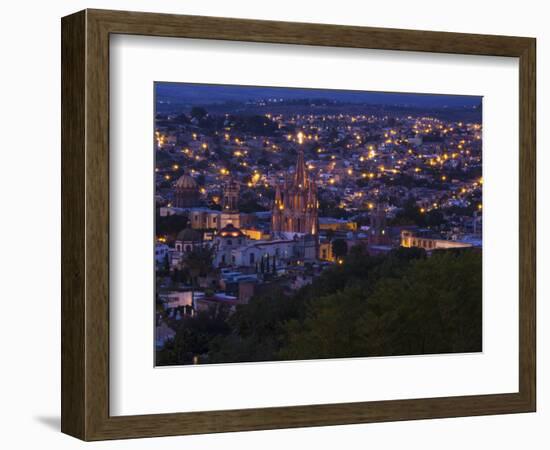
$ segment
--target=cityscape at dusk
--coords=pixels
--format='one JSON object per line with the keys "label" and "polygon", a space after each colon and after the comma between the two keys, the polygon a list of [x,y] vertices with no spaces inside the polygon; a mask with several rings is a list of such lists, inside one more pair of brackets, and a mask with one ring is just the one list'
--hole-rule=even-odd
{"label": "cityscape at dusk", "polygon": [[155,362],[156,366],[476,352],[482,351],[482,97],[470,96],[191,84],[159,82],[155,84],[155,278]]}

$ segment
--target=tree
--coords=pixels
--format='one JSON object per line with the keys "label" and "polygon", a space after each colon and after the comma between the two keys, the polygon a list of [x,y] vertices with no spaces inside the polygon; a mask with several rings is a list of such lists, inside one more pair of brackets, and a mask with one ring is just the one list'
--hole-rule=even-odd
{"label": "tree", "polygon": [[342,258],[346,256],[347,254],[348,249],[346,241],[343,239],[336,239],[332,241],[332,252],[335,258]]}
{"label": "tree", "polygon": [[[379,272],[380,276],[373,286],[369,281],[347,286],[342,290],[322,296],[310,303],[304,320],[291,320],[286,325],[287,340],[277,355],[282,359],[305,359],[335,357],[400,355],[481,351],[482,335],[482,283],[481,254],[475,251],[448,252],[444,251],[427,258],[406,260],[400,259],[401,255],[391,255],[380,265],[373,268],[369,272]],[[387,264],[393,265],[393,269],[388,270]]]}
{"label": "tree", "polygon": [[292,359],[316,359],[361,356],[362,351],[360,338],[360,331],[357,326],[357,317],[363,311],[366,294],[360,287],[351,287],[330,295],[319,298],[316,302],[311,304],[311,308],[303,322],[296,320],[289,321],[286,325],[288,343],[280,349],[278,356],[283,360]]}
{"label": "tree", "polygon": [[285,295],[281,289],[275,288],[253,297],[247,305],[239,305],[236,311],[229,319],[229,325],[233,332],[229,334],[220,336],[210,343],[211,351],[209,355],[209,362],[238,362],[267,361],[279,359],[277,353],[281,346],[284,338],[284,328],[287,321],[300,317],[304,307],[303,303],[299,300]]}
{"label": "tree", "polygon": [[[155,310],[157,319],[158,319],[160,315],[164,314],[165,308],[164,310],[164,305],[160,298],[160,297],[157,292],[155,296]],[[158,326],[158,322],[157,320],[157,324]]]}
{"label": "tree", "polygon": [[431,258],[415,261],[402,278],[382,280],[369,300],[369,304],[366,312],[361,319],[363,337],[369,344],[368,348],[369,354],[379,355],[419,354],[457,352],[474,352],[481,351],[482,335],[482,283],[481,254],[475,251],[447,252],[435,253]]}
{"label": "tree", "polygon": [[[168,323],[176,333],[176,338],[157,353],[157,363],[162,364],[190,364],[195,356],[199,356],[200,362],[232,362],[377,356],[481,351],[481,294],[482,290],[481,253],[475,250],[435,251],[429,259],[424,250],[400,248],[382,256],[371,256],[361,247],[351,247],[344,263],[327,269],[309,285],[289,295],[280,288],[271,286],[258,290],[248,304],[238,305],[234,314],[216,310]],[[257,262],[259,270],[266,274],[266,257]],[[198,273],[210,264],[198,264],[191,271]],[[271,271],[276,265],[271,257]]]}
{"label": "tree", "polygon": [[193,285],[196,286],[198,277],[207,275],[212,269],[214,254],[213,248],[202,245],[195,245],[192,250],[184,254],[183,262],[183,266],[189,270]]}
{"label": "tree", "polygon": [[207,357],[210,350],[211,344],[217,337],[227,335],[230,331],[227,321],[229,312],[225,307],[211,311],[198,313],[195,317],[184,316],[180,321],[173,321],[169,324],[176,332],[175,338],[167,342],[162,350],[157,351],[156,358],[158,365],[166,365],[189,364],[194,363],[194,357]]}

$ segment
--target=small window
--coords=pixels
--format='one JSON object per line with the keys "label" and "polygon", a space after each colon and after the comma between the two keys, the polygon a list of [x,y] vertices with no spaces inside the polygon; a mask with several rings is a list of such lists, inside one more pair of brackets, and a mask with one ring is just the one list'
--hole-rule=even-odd
{"label": "small window", "polygon": [[249,258],[249,260],[250,264],[254,264],[255,262],[255,255],[254,253],[250,253]]}
{"label": "small window", "polygon": [[227,245],[231,246],[232,244],[232,240],[230,239],[227,240]]}

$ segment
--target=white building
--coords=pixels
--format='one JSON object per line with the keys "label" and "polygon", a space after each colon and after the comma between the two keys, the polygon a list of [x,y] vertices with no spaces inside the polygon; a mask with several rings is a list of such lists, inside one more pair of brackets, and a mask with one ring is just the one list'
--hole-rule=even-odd
{"label": "white building", "polygon": [[296,250],[297,241],[293,240],[274,240],[272,241],[256,241],[249,245],[232,250],[232,260],[235,260],[234,265],[244,267],[254,267],[264,258],[270,258],[270,261],[275,261],[277,267],[287,264],[287,260],[299,258],[299,254]]}
{"label": "white building", "polygon": [[221,267],[233,265],[238,265],[236,260],[233,255],[233,251],[239,248],[247,245],[248,241],[247,237],[237,228],[230,223],[220,230],[220,232],[214,237],[214,245],[216,248],[216,254],[214,260],[214,267]]}

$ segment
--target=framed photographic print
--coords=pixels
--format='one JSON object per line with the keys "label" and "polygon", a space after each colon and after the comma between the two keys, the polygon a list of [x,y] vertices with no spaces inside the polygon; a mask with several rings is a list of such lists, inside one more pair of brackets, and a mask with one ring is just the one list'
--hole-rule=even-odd
{"label": "framed photographic print", "polygon": [[62,18],[62,431],[85,440],[95,440],[495,414],[535,411],[535,168],[535,38],[526,38],[96,10],[87,10]]}

